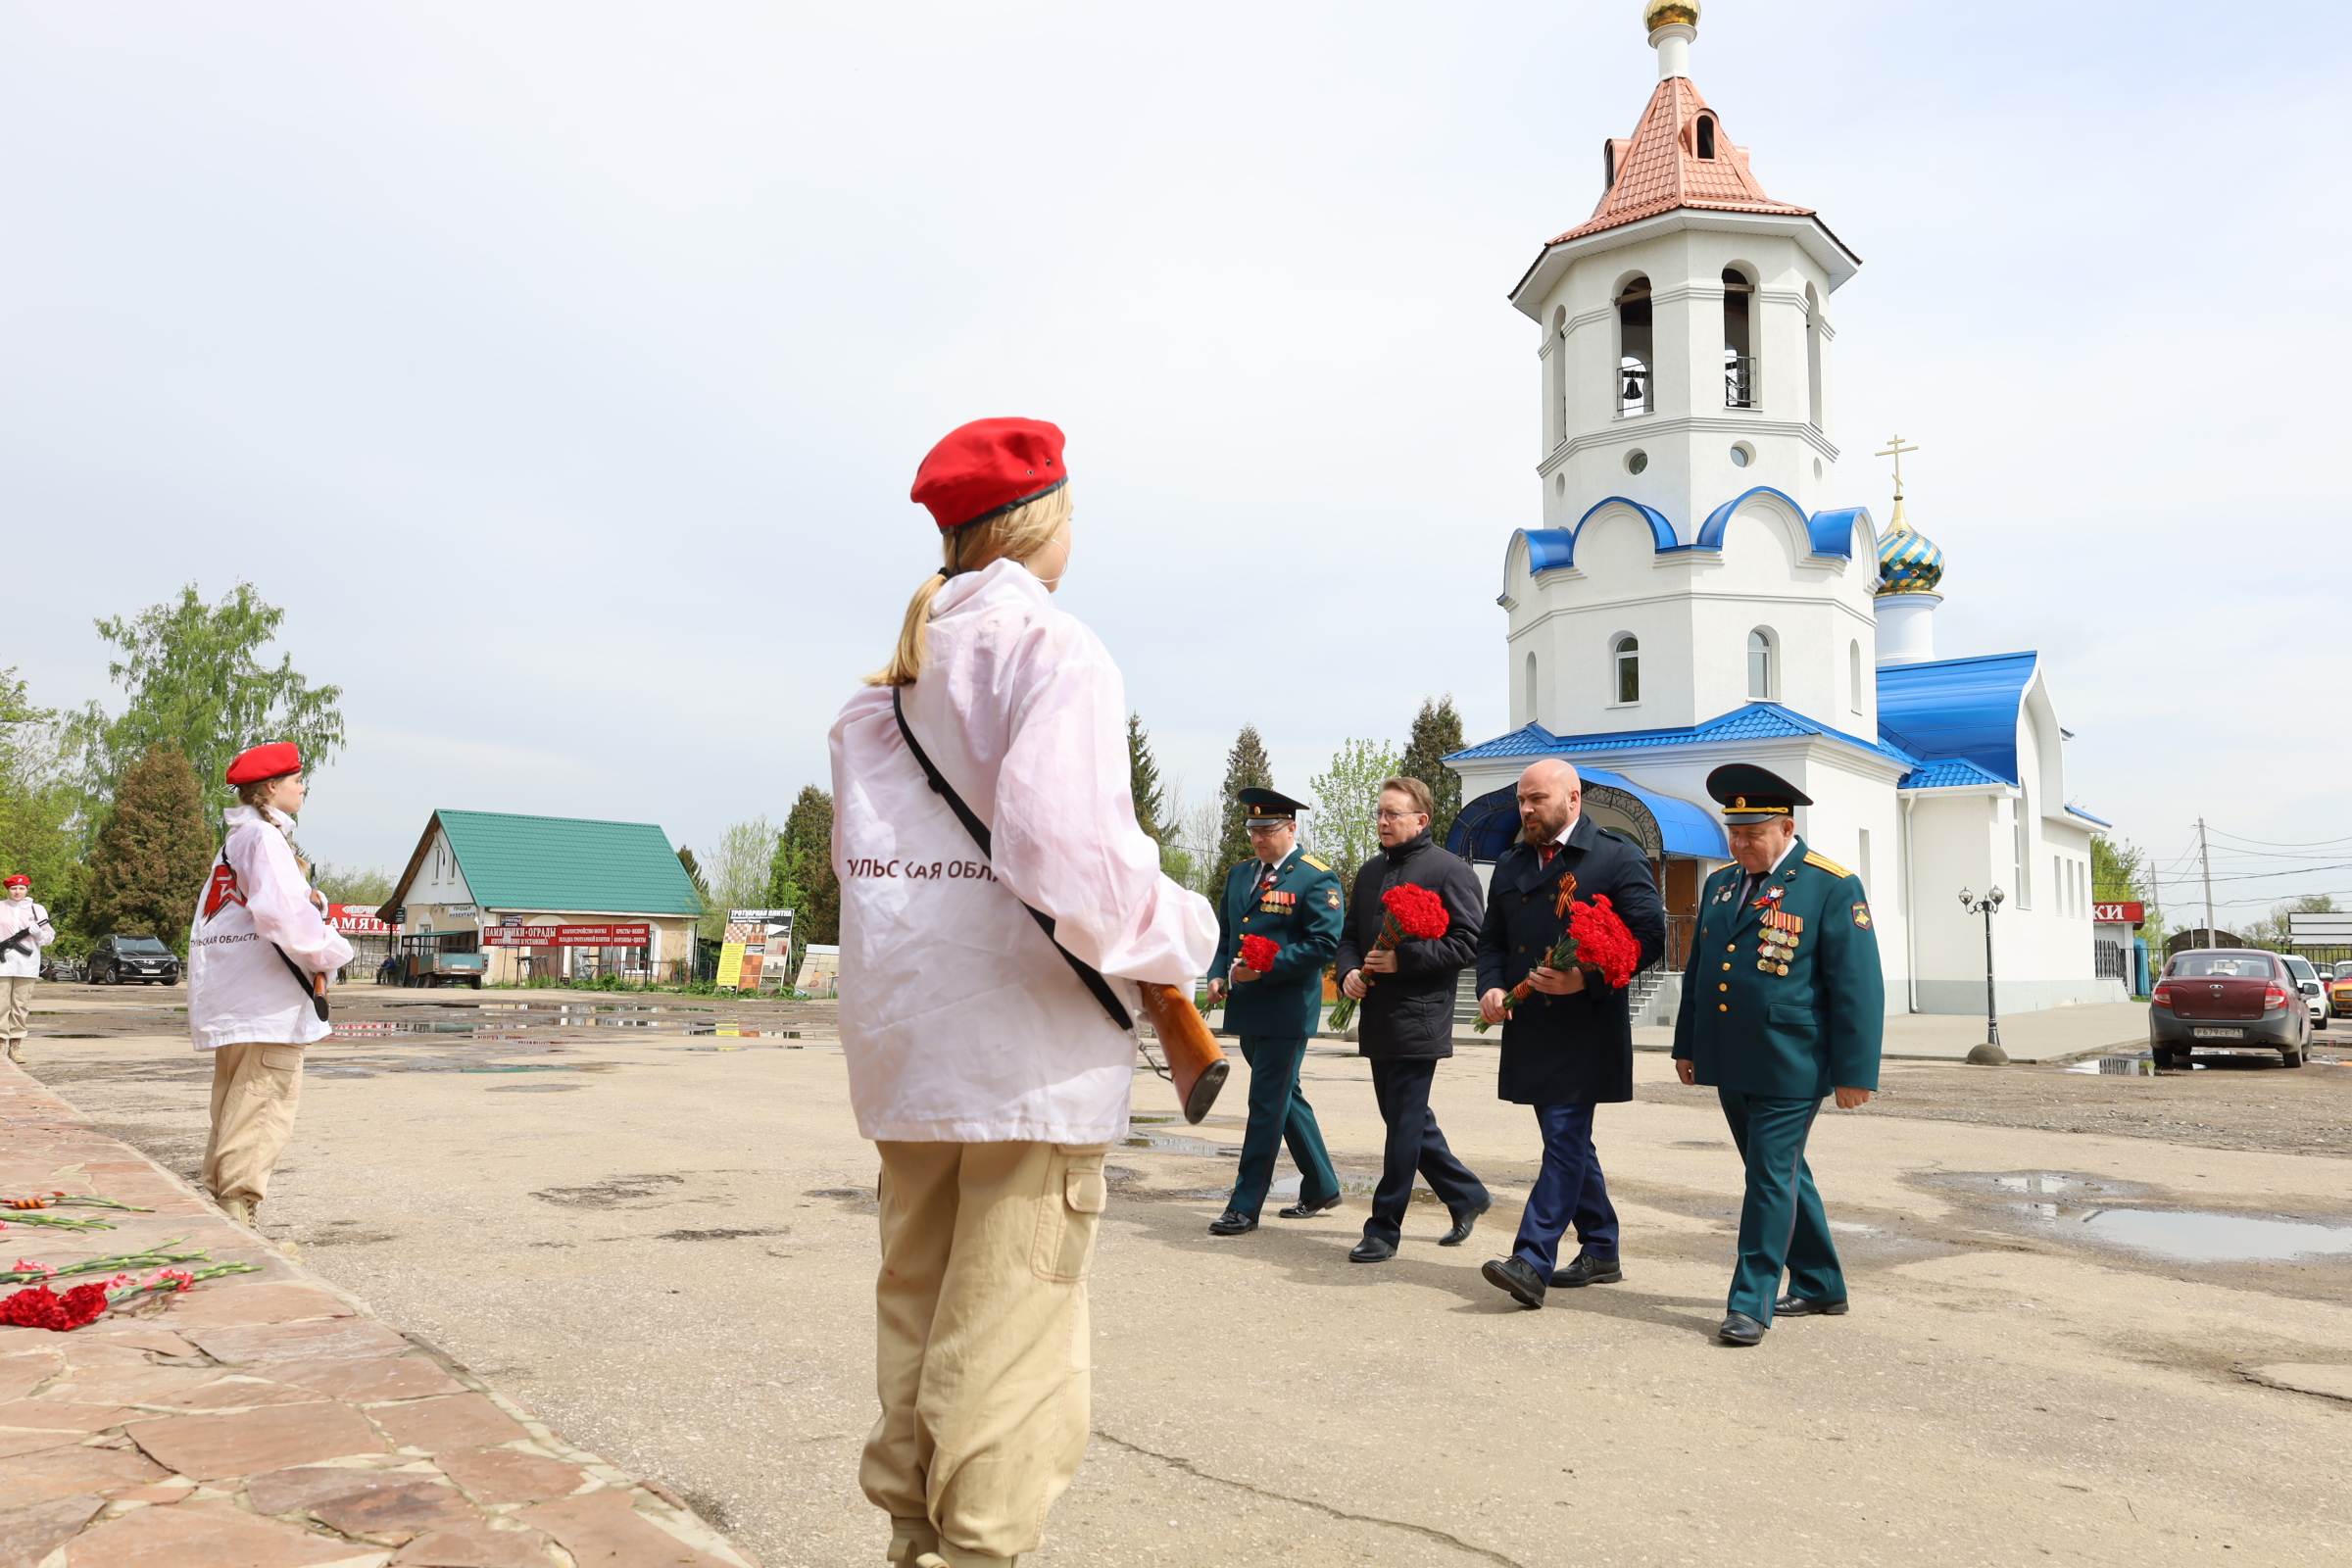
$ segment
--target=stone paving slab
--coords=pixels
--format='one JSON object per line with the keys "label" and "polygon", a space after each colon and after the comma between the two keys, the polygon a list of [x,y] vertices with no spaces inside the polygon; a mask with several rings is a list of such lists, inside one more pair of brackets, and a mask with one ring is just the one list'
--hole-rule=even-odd
{"label": "stone paving slab", "polygon": [[173,1298],[151,1298],[70,1333],[0,1327],[0,1568],[758,1568],[753,1558],[672,1498],[564,1441],[529,1410],[233,1223],[166,1169],[92,1128],[81,1114],[13,1066],[0,1062],[0,1198],[60,1190],[153,1206],[152,1215],[74,1208],[118,1228],[82,1234],[0,1220],[6,1255],[57,1266],[181,1239],[220,1261],[250,1260],[261,1271],[209,1281]]}

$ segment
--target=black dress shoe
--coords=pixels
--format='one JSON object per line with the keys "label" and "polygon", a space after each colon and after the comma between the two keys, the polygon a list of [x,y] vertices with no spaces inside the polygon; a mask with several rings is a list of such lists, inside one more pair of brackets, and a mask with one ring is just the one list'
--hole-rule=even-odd
{"label": "black dress shoe", "polygon": [[1278,1210],[1279,1217],[1290,1219],[1302,1219],[1339,1207],[1343,1197],[1335,1192],[1329,1199],[1310,1203],[1303,1200]]}
{"label": "black dress shoe", "polygon": [[1525,1307],[1537,1310],[1544,1305],[1546,1284],[1531,1265],[1515,1256],[1488,1261],[1482,1267],[1482,1275],[1490,1283],[1509,1294]]}
{"label": "black dress shoe", "polygon": [[1396,1248],[1386,1241],[1366,1236],[1354,1247],[1348,1255],[1350,1262],[1365,1263],[1386,1261],[1396,1257]]}
{"label": "black dress shoe", "polygon": [[1229,1209],[1208,1225],[1209,1234],[1219,1236],[1235,1236],[1248,1233],[1257,1228],[1259,1221],[1253,1216],[1246,1215],[1237,1210]]}
{"label": "black dress shoe", "polygon": [[1766,1332],[1766,1325],[1742,1313],[1729,1311],[1717,1331],[1718,1339],[1727,1344],[1749,1347],[1759,1344]]}
{"label": "black dress shoe", "polygon": [[1849,1309],[1847,1298],[1829,1300],[1813,1300],[1791,1295],[1781,1298],[1776,1303],[1776,1316],[1845,1315]]}
{"label": "black dress shoe", "polygon": [[1438,1245],[1446,1247],[1461,1246],[1473,1232],[1477,1219],[1494,1206],[1491,1198],[1471,1208],[1454,1214],[1452,1226],[1445,1236],[1441,1238]]}
{"label": "black dress shoe", "polygon": [[1579,1255],[1567,1266],[1554,1272],[1550,1279],[1551,1286],[1571,1288],[1598,1284],[1620,1283],[1623,1277],[1619,1258],[1585,1253]]}

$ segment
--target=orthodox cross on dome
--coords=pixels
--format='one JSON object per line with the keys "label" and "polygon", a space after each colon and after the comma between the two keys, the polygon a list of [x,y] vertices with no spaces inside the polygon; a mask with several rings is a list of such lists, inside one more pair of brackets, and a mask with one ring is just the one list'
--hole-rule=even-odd
{"label": "orthodox cross on dome", "polygon": [[1898,507],[1903,498],[1903,484],[1900,468],[1900,457],[1905,453],[1920,450],[1914,445],[1905,445],[1899,434],[1890,437],[1890,447],[1874,455],[1894,458],[1894,498]]}

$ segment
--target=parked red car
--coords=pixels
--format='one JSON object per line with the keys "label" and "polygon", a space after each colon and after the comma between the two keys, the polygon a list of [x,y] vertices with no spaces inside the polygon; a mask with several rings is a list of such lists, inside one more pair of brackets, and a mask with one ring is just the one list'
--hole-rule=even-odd
{"label": "parked red car", "polygon": [[2186,1067],[2195,1045],[2271,1047],[2279,1051],[2285,1067],[2302,1067],[2314,1024],[2293,976],[2276,955],[2258,950],[2195,950],[2173,956],[2153,990],[2150,1008],[2150,1044],[2157,1067]]}

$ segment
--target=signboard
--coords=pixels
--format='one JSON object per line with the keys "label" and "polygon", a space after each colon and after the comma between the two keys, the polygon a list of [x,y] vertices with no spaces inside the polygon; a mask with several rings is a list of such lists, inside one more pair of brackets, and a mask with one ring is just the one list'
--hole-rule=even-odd
{"label": "signboard", "polygon": [[809,991],[829,991],[837,982],[840,955],[840,946],[809,944],[805,951],[804,962],[796,981],[797,988]]}
{"label": "signboard", "polygon": [[376,918],[378,906],[329,903],[325,918],[330,927],[339,933],[350,935],[392,935],[395,929]]}
{"label": "signboard", "polygon": [[786,989],[790,983],[789,964],[794,910],[788,909],[729,909],[715,980],[717,986],[741,990],[777,992]]}
{"label": "signboard", "polygon": [[478,936],[484,947],[551,947],[644,948],[652,946],[651,923],[634,923],[519,925],[507,923],[481,929]]}
{"label": "signboard", "polygon": [[2094,923],[2129,923],[2136,927],[2144,923],[2144,907],[2142,903],[2136,902],[2122,903],[2094,903],[2092,906],[2092,916]]}
{"label": "signboard", "polygon": [[2291,943],[2300,946],[2339,946],[2352,944],[2352,913],[2291,913],[2289,917]]}

